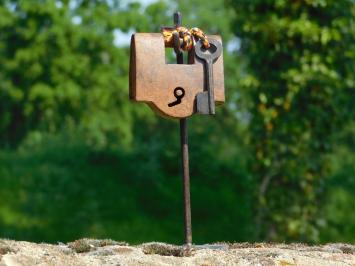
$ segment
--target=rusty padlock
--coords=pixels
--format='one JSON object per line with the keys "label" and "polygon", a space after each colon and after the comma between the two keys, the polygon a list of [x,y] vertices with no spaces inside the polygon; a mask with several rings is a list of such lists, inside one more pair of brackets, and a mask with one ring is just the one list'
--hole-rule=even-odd
{"label": "rusty padlock", "polygon": [[[164,41],[162,34],[158,33],[135,33],[131,39],[130,72],[130,98],[135,101],[147,103],[151,108],[159,114],[167,117],[176,118],[186,118],[196,113],[196,95],[203,91],[206,85],[205,80],[204,62],[195,56],[189,59],[189,64],[167,64],[166,61]],[[214,99],[216,104],[222,104],[225,100],[224,79],[223,58],[223,54],[213,63]],[[220,36],[206,36],[221,42]]]}

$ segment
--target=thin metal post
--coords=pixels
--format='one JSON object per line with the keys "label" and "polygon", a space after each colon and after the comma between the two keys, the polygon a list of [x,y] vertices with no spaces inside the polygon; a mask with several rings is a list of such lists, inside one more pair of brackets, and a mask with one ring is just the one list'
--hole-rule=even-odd
{"label": "thin metal post", "polygon": [[180,119],[180,127],[181,149],[182,160],[183,178],[183,182],[184,204],[184,212],[185,234],[185,242],[189,247],[192,243],[192,233],[191,216],[191,212],[190,189],[190,185],[189,162],[189,158],[188,139],[188,135],[187,120],[187,118]]}
{"label": "thin metal post", "polygon": [[[184,209],[184,215],[185,237],[185,243],[189,248],[192,244],[192,236],[191,213],[190,188],[189,158],[188,139],[188,131],[187,120],[188,119],[184,118],[180,120],[180,131],[181,153],[182,162],[183,182]],[[184,64],[183,54],[180,49],[180,47],[175,47],[176,56],[177,64]],[[174,15],[174,22],[175,26],[181,26],[182,21],[182,17],[180,12],[176,12]]]}

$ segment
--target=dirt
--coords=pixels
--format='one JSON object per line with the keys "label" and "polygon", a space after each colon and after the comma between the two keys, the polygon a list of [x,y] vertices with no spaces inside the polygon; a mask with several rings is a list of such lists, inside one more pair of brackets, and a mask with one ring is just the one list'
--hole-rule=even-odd
{"label": "dirt", "polygon": [[224,243],[194,246],[190,250],[185,247],[161,243],[147,243],[135,246],[131,246],[124,242],[108,240],[81,239],[67,244],[61,243],[57,245],[6,240],[0,240],[0,266],[37,265],[106,265],[149,265],[198,265],[202,266],[223,265],[278,265],[282,266],[301,265],[348,265],[355,266],[355,246],[348,244],[328,244],[320,246],[310,246],[302,244],[293,244],[243,243]]}

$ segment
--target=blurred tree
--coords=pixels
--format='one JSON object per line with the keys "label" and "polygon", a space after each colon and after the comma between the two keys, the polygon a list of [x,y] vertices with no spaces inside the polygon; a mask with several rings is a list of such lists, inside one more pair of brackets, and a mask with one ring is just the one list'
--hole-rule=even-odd
{"label": "blurred tree", "polygon": [[[0,236],[25,240],[44,241],[66,241],[81,237],[108,237],[132,242],[157,241],[182,242],[183,231],[179,136],[178,122],[159,118],[144,104],[132,104],[128,99],[128,73],[129,49],[120,38],[125,38],[124,34],[114,34],[114,32],[158,32],[161,25],[172,25],[173,7],[183,11],[183,25],[201,27],[207,34],[222,33],[226,45],[232,37],[230,22],[233,12],[219,0],[204,3],[200,0],[181,1],[177,7],[171,2],[157,2],[146,6],[130,1],[71,1],[0,1],[0,104],[0,144]],[[248,157],[244,140],[245,124],[238,123],[234,108],[220,107],[216,118],[197,116],[189,120],[194,240],[198,243],[226,240],[250,241],[251,223],[251,181],[245,170]],[[238,65],[233,62],[229,52],[225,49],[225,67],[229,77],[226,81],[228,97],[236,94]]]}
{"label": "blurred tree", "polygon": [[319,228],[325,225],[326,221],[320,216],[321,206],[326,186],[325,179],[330,173],[328,154],[333,152],[335,144],[334,135],[342,131],[349,121],[354,119],[353,104],[354,100],[355,38],[354,20],[355,6],[353,1],[319,0],[291,1],[282,0],[274,1],[256,0],[258,1],[229,1],[236,11],[236,17],[234,25],[235,34],[241,39],[242,47],[240,56],[248,60],[248,69],[242,81],[244,89],[248,90],[252,104],[250,108],[251,120],[249,129],[251,135],[250,144],[253,148],[255,161],[251,161],[251,169],[259,185],[257,192],[257,232],[259,239],[282,240],[319,241]]}
{"label": "blurred tree", "polygon": [[127,17],[139,18],[143,26],[145,20],[138,14],[138,7],[132,5],[130,11],[117,15],[117,1],[12,1],[2,0],[0,7],[0,102],[0,134],[1,146],[15,146],[25,137],[30,138],[34,141],[38,140],[43,132],[55,133],[65,128],[75,128],[86,133],[86,139],[97,146],[102,147],[108,144],[129,144],[132,139],[132,105],[127,101],[128,49],[119,49],[113,45],[113,30],[118,27],[128,31],[129,26]]}
{"label": "blurred tree", "polygon": [[329,162],[330,174],[326,180],[326,187],[324,201],[324,208],[322,208],[322,216],[324,216],[327,222],[321,231],[321,242],[328,242],[336,240],[340,242],[355,242],[354,235],[355,237],[355,213],[352,208],[355,204],[355,145],[355,119],[352,123],[347,124],[344,130],[334,135],[333,140],[336,144],[333,152],[328,155]]}

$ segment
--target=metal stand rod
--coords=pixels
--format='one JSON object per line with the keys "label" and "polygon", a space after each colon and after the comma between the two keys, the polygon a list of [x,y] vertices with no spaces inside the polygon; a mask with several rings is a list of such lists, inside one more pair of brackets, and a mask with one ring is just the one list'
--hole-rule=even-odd
{"label": "metal stand rod", "polygon": [[[188,133],[187,120],[188,119],[184,118],[180,120],[180,131],[181,153],[182,162],[183,182],[184,209],[184,215],[185,237],[185,243],[189,248],[192,244],[192,236],[191,213],[190,188],[189,158],[188,139]],[[179,47],[175,47],[175,51],[179,51],[176,55],[177,64],[184,64],[183,53],[181,52]],[[174,15],[174,24],[177,26],[181,26],[181,21],[182,21],[180,12],[176,12]]]}
{"label": "metal stand rod", "polygon": [[180,128],[181,150],[182,160],[183,178],[183,182],[184,204],[184,212],[185,234],[185,242],[189,247],[192,243],[192,236],[191,213],[190,190],[190,184],[189,163],[189,159],[188,140],[187,123],[187,119],[185,118],[180,120]]}

